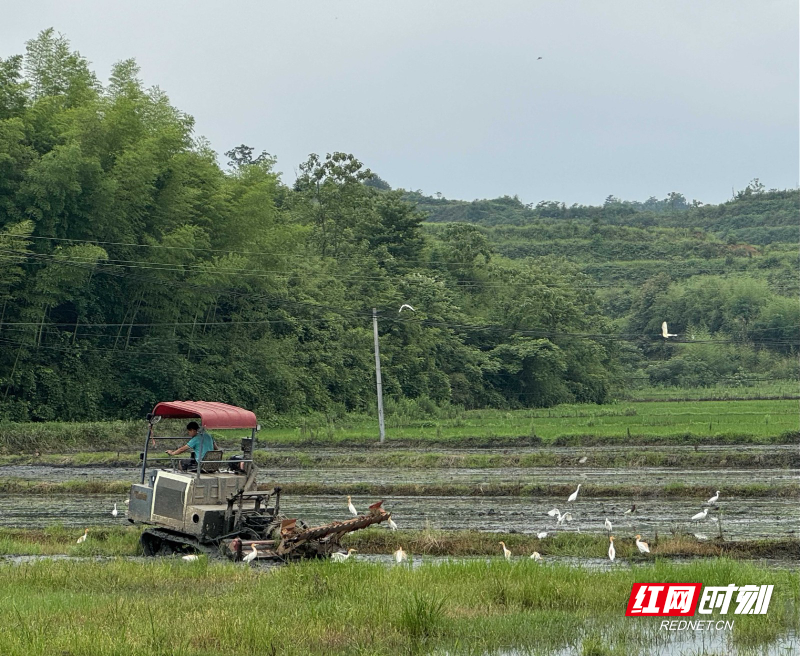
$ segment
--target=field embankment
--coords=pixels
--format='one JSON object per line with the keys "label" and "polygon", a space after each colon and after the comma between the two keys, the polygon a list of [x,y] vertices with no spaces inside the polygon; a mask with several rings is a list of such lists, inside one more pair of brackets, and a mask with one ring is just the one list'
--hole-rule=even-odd
{"label": "field embankment", "polygon": [[[419,497],[566,497],[575,489],[573,484],[501,483],[463,484],[455,483],[389,483],[385,484],[356,482],[333,484],[309,482],[291,482],[279,481],[274,483],[259,483],[259,489],[267,490],[279,484],[284,495],[293,496],[326,495],[334,496],[359,495],[377,498],[390,496]],[[658,499],[704,498],[714,494],[713,485],[687,484],[676,482],[667,484],[593,484],[581,490],[582,498]],[[0,479],[0,493],[13,494],[60,495],[127,494],[131,485],[131,481],[71,480],[58,482],[34,481],[22,478]],[[730,484],[726,486],[726,498],[750,498],[771,497],[784,499],[800,498],[800,485],[793,483],[768,484],[755,482],[750,484]]]}
{"label": "field embankment", "polygon": [[[615,447],[526,448],[523,452],[507,447],[474,450],[454,448],[444,449],[355,448],[315,449],[298,450],[289,448],[261,449],[254,453],[258,467],[268,469],[335,469],[339,468],[404,469],[459,469],[560,468],[580,465],[603,468],[626,468],[649,467],[692,469],[728,468],[733,469],[800,468],[800,450],[783,445],[755,445],[742,450],[742,445],[726,447],[709,446],[651,447],[635,445],[621,446]],[[135,468],[140,466],[139,452],[90,451],[86,452],[0,455],[0,467],[22,465],[73,468]]]}

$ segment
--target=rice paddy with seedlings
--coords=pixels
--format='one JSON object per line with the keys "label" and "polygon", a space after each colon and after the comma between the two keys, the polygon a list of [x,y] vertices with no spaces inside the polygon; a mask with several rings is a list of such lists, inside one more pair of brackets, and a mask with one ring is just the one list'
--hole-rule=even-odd
{"label": "rice paddy with seedlings", "polygon": [[[142,426],[116,425],[117,437],[104,444],[100,425],[85,439],[71,426],[59,447],[47,427],[36,429],[36,450],[19,448],[20,427],[0,427],[0,633],[8,654],[116,654],[315,653],[560,654],[784,654],[796,649],[800,582],[794,566],[800,560],[797,401],[745,401],[629,402],[603,407],[572,406],[510,413],[484,411],[388,422],[387,445],[376,445],[372,419],[344,418],[261,431],[257,456],[261,486],[282,485],[282,513],[314,525],[348,517],[346,494],[360,511],[381,498],[400,529],[374,528],[347,535],[342,545],[358,550],[346,563],[310,562],[267,568],[216,562],[142,558],[138,528],[126,522],[123,503],[131,482],[137,479]],[[776,585],[768,617],[737,617],[733,632],[690,637],[658,631],[657,619],[623,617],[633,581],[689,581],[710,585],[747,582]],[[606,517],[612,522],[618,559],[609,562]],[[396,566],[391,555],[400,545],[412,556],[408,565]],[[701,521],[690,521],[718,489],[722,493]],[[637,533],[650,543],[651,555],[640,556],[634,543]],[[556,507],[573,518],[560,524],[546,512]],[[510,564],[502,560],[501,539],[513,553]],[[116,519],[109,514],[114,502],[122,512]],[[536,550],[543,558],[538,564],[528,557]],[[566,500],[580,482],[577,500]],[[89,527],[86,543],[75,541]],[[82,622],[74,635],[67,627]]]}
{"label": "rice paddy with seedlings", "polygon": [[[499,410],[466,410],[457,407],[433,408],[424,416],[399,412],[387,414],[387,436],[390,444],[415,448],[437,444],[460,448],[467,446],[495,447],[551,444],[557,446],[627,445],[778,444],[796,444],[800,435],[796,393],[793,398],[732,400],[648,401],[623,401],[607,405],[562,405],[552,408],[509,411]],[[141,422],[116,422],[101,423],[0,423],[0,455],[43,452],[129,450],[141,448],[144,433]],[[375,417],[362,415],[320,415],[310,417],[282,418],[271,427],[266,421],[258,439],[261,446],[337,446],[374,444],[376,435]],[[236,435],[229,442],[235,444]]]}

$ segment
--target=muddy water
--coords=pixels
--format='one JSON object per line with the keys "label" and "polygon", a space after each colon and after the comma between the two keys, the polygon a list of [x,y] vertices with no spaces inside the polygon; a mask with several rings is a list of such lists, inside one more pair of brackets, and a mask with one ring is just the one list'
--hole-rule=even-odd
{"label": "muddy water", "polygon": [[507,483],[518,484],[581,484],[585,487],[594,483],[606,486],[616,484],[661,486],[673,483],[714,486],[720,488],[730,485],[741,485],[754,483],[776,484],[800,480],[795,470],[783,469],[759,469],[755,478],[753,470],[679,470],[664,468],[598,468],[592,469],[573,467],[545,468],[516,468],[460,469],[398,469],[394,470],[362,468],[354,469],[266,469],[261,471],[261,481],[274,481],[311,482],[332,485],[355,483],[384,484],[412,483],[421,485],[430,484],[474,485]]}
{"label": "muddy water", "polygon": [[[797,469],[743,469],[707,470],[646,467],[634,468],[594,468],[579,466],[551,468],[543,467],[521,468],[432,468],[422,469],[400,468],[267,468],[260,471],[259,481],[266,482],[318,483],[327,485],[368,484],[450,484],[454,485],[509,484],[581,484],[585,487],[594,483],[606,486],[615,484],[661,486],[676,483],[691,485],[704,485],[724,490],[725,485],[742,485],[754,483],[777,484],[799,481]],[[128,468],[77,467],[69,468],[46,466],[15,465],[0,467],[0,478],[19,478],[28,480],[55,482],[71,480],[134,481],[140,471]]]}
{"label": "muddy water", "polygon": [[[563,498],[471,497],[397,497],[386,497],[385,505],[401,528],[416,529],[429,527],[446,530],[471,530],[526,533],[566,531],[604,533],[603,522],[607,516],[614,526],[614,532],[619,538],[639,534],[652,537],[655,531],[665,535],[677,528],[688,529],[702,539],[717,536],[718,525],[709,519],[693,526],[688,519],[699,510],[699,503],[687,500],[655,500],[638,502],[635,516],[622,516],[626,503],[618,499],[581,499],[567,506]],[[0,526],[40,528],[55,524],[78,528],[101,525],[126,525],[121,495],[71,496],[1,495],[0,500]],[[795,500],[735,499],[719,505],[725,539],[744,539],[798,536],[798,510]],[[348,517],[346,499],[337,495],[283,496],[281,510],[286,516],[300,518],[310,524],[320,524]],[[561,527],[545,513],[552,508],[558,508],[563,512],[570,511],[575,519]],[[352,499],[358,510],[363,510],[376,499],[356,496]],[[116,520],[110,513],[115,501],[122,512]]]}

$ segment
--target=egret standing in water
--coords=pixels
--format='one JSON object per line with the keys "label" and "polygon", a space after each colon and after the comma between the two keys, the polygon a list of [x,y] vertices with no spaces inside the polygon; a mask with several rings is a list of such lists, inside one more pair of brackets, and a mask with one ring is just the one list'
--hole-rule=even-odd
{"label": "egret standing in water", "polygon": [[615,561],[616,553],[614,545],[614,536],[610,536],[609,539],[610,545],[608,551],[608,557],[611,562]]}
{"label": "egret standing in water", "polygon": [[650,553],[649,547],[646,542],[641,541],[641,535],[636,535],[636,545],[640,553]]}
{"label": "egret standing in water", "polygon": [[349,511],[354,517],[358,517],[358,513],[352,502],[351,497],[349,494],[347,498],[348,502],[348,507]]}
{"label": "egret standing in water", "polygon": [[720,491],[718,490],[717,490],[715,495],[708,499],[707,503],[708,505],[712,505],[718,501],[720,495]]}
{"label": "egret standing in water", "polygon": [[706,518],[709,509],[705,508],[704,510],[692,516],[691,521],[700,521]]}
{"label": "egret standing in water", "polygon": [[400,546],[394,553],[394,558],[396,563],[399,564],[404,561],[407,561],[407,553]]}
{"label": "egret standing in water", "polygon": [[251,544],[251,552],[243,557],[243,562],[250,564],[253,560],[257,558],[258,553],[257,548],[255,544]]}
{"label": "egret standing in water", "polygon": [[502,546],[504,558],[508,561],[510,561],[511,557],[511,551],[508,549],[503,541],[498,542]]}
{"label": "egret standing in water", "polygon": [[117,504],[115,503],[112,511],[111,512],[112,515],[115,519],[118,515]]}
{"label": "egret standing in water", "polygon": [[612,523],[607,519],[609,518],[605,518],[604,526],[607,532],[610,534],[613,529],[612,528]]}
{"label": "egret standing in water", "polygon": [[347,560],[350,556],[357,549],[350,548],[346,553],[336,552],[330,555],[333,562],[343,562]]}
{"label": "egret standing in water", "polygon": [[567,501],[569,502],[573,502],[577,499],[578,495],[580,489],[582,484],[578,484],[577,489],[568,497]]}

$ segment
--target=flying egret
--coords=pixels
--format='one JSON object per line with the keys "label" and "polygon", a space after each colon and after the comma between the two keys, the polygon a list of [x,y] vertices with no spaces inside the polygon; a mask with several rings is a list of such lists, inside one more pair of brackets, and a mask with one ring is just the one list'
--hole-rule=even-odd
{"label": "flying egret", "polygon": [[255,544],[251,544],[252,551],[243,557],[243,562],[250,564],[253,560],[257,558],[258,553],[257,548]]}
{"label": "flying egret", "polygon": [[408,304],[404,304],[400,306],[399,313],[403,313],[401,312],[405,309],[408,309],[414,312],[416,311],[413,307]]}
{"label": "flying egret", "polygon": [[542,561],[542,557],[540,553],[536,551],[535,551],[531,554],[530,558],[537,562]]}
{"label": "flying egret", "polygon": [[357,517],[358,513],[352,502],[351,497],[349,494],[347,498],[348,502],[348,507],[349,511],[353,516]]}
{"label": "flying egret", "polygon": [[349,548],[347,553],[337,552],[331,554],[331,560],[334,562],[343,562],[347,560],[350,556],[357,549]]}
{"label": "flying egret", "polygon": [[498,542],[502,547],[504,556],[506,560],[510,562],[511,556],[511,551],[508,549],[503,541]]}
{"label": "flying egret", "polygon": [[662,330],[661,334],[664,339],[666,339],[670,337],[675,337],[678,335],[676,334],[672,334],[668,332],[668,328],[667,323],[665,320],[662,324],[661,329]]}
{"label": "flying egret", "polygon": [[394,558],[396,563],[399,564],[404,561],[407,561],[407,553],[400,546],[394,553]]}
{"label": "flying egret", "polygon": [[608,533],[611,533],[612,529],[612,523],[607,519],[609,518],[605,518],[604,526]]}
{"label": "flying egret", "polygon": [[182,560],[187,562],[191,562],[199,560],[199,556],[196,554],[188,554],[190,555],[186,555],[182,556]]}
{"label": "flying egret", "polygon": [[543,539],[547,537],[548,533],[543,531],[544,532],[541,532],[537,533],[537,538],[539,539]]}
{"label": "flying egret", "polygon": [[640,553],[650,553],[649,547],[646,542],[641,541],[641,535],[636,535],[636,545]]}
{"label": "flying egret", "polygon": [[85,542],[87,538],[89,530],[90,529],[86,528],[84,534],[77,539],[77,544],[80,544]]}
{"label": "flying egret", "polygon": [[115,502],[114,505],[112,512],[111,510],[111,514],[115,519],[118,515],[117,505]]}
{"label": "flying egret", "polygon": [[582,484],[578,484],[577,489],[569,496],[567,500],[568,502],[572,502],[576,500],[578,496],[579,491]]}
{"label": "flying egret", "polygon": [[708,505],[712,505],[718,501],[720,495],[720,491],[718,490],[717,490],[715,495],[708,499],[707,503]]}
{"label": "flying egret", "polygon": [[609,539],[610,545],[608,551],[608,557],[611,562],[615,561],[616,553],[614,545],[614,536],[610,536]]}
{"label": "flying egret", "polygon": [[704,510],[692,516],[691,521],[699,521],[705,519],[708,513],[709,508],[705,508]]}
{"label": "flying egret", "polygon": [[392,531],[396,531],[398,527],[397,526],[395,522],[393,520],[390,513],[388,518],[388,522],[387,522],[389,527]]}

